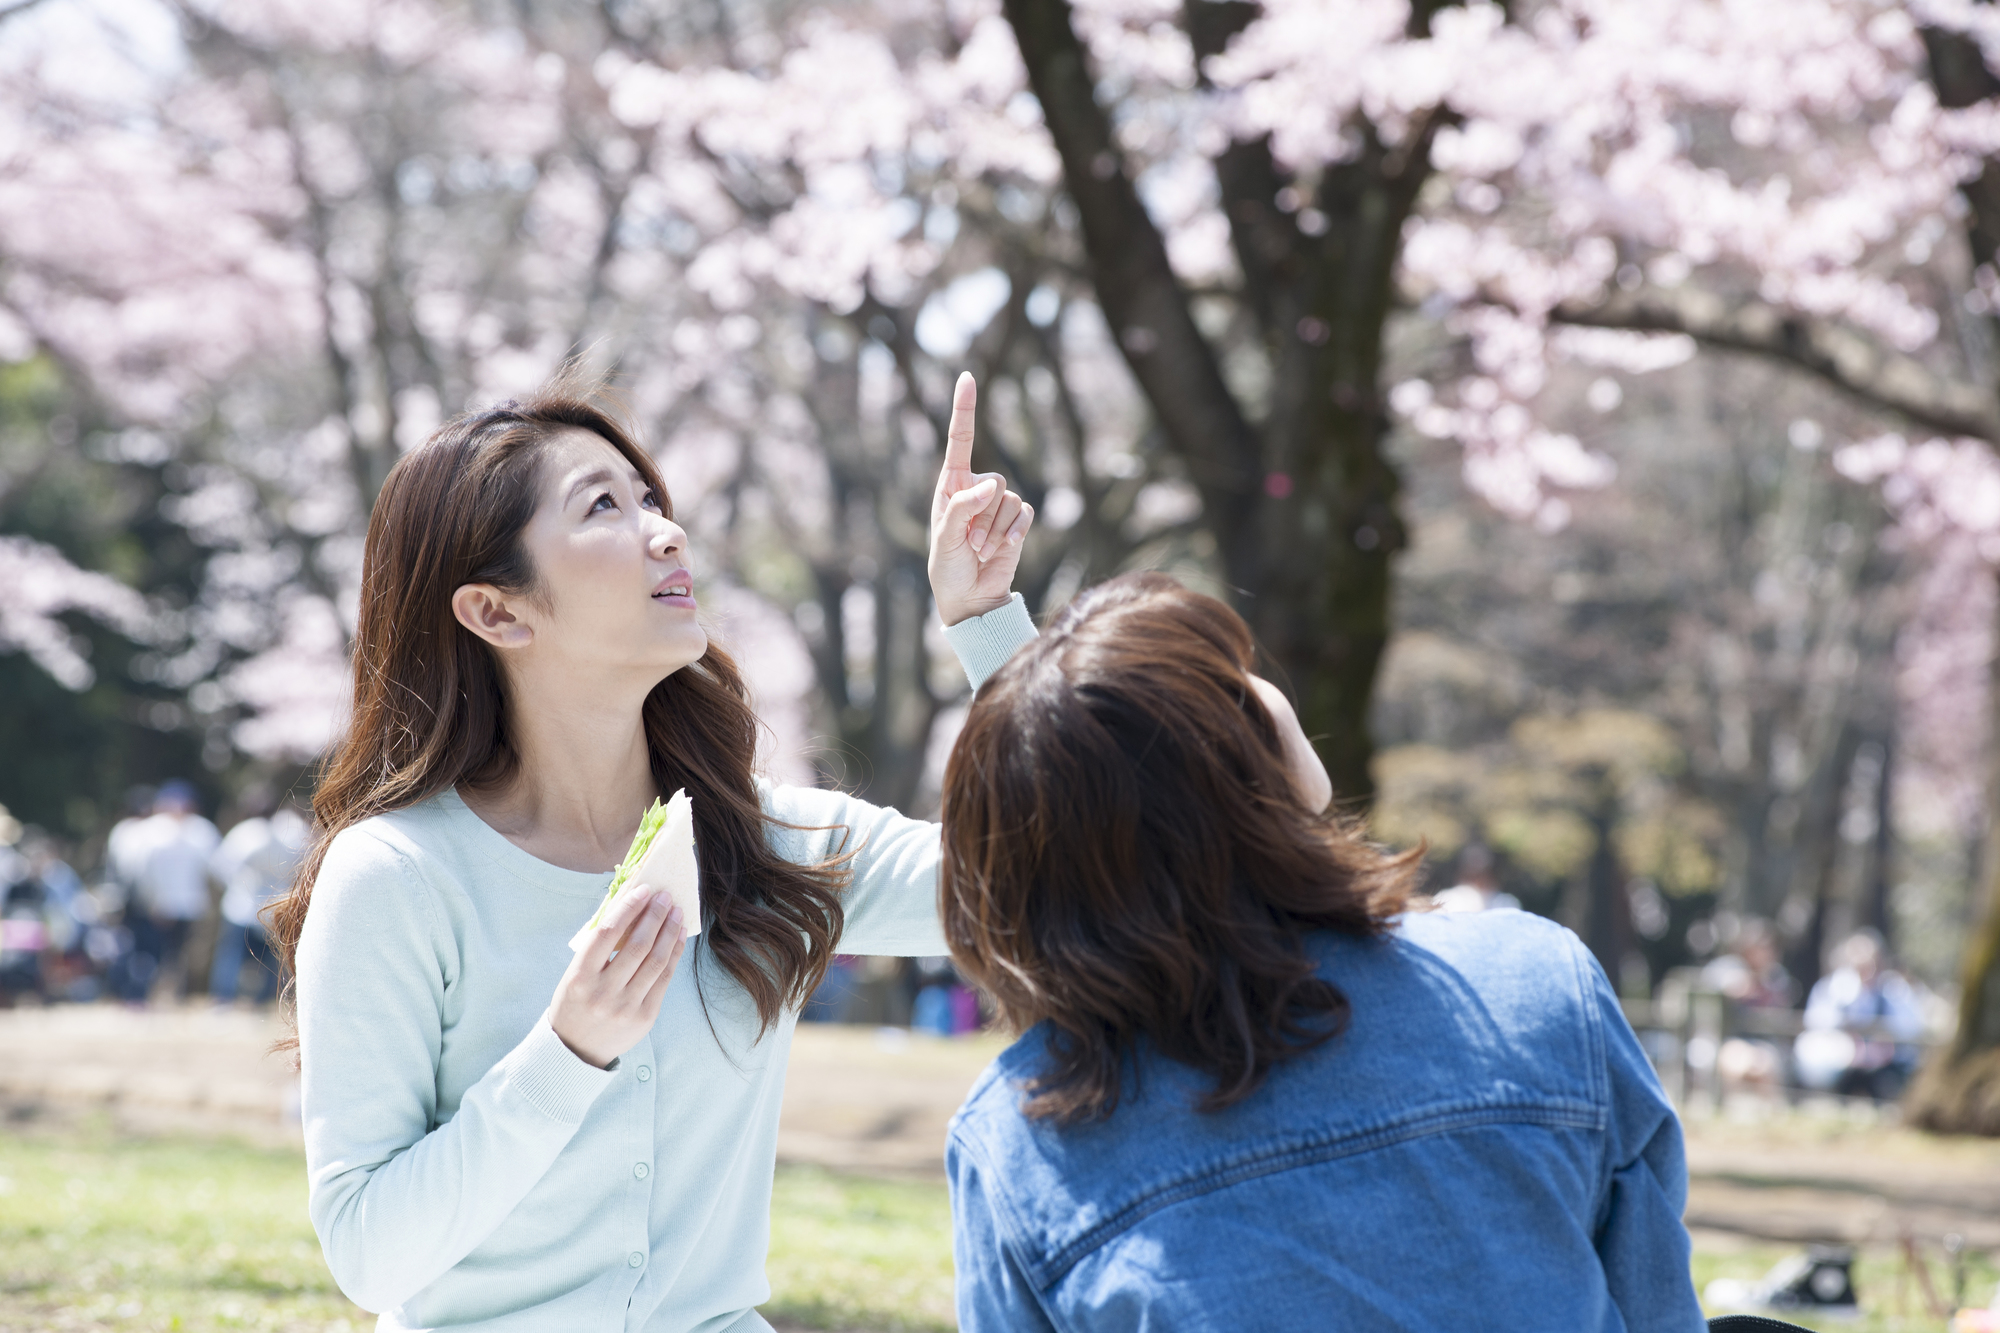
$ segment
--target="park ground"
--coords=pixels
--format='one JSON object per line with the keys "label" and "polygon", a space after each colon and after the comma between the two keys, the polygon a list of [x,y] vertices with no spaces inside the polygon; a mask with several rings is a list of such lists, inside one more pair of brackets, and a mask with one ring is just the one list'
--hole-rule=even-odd
{"label": "park ground", "polygon": [[[264,1054],[276,1030],[252,1013],[195,1011],[139,1013],[98,1008],[0,1012],[0,1331],[361,1330],[373,1323],[334,1289],[305,1216],[303,1159],[287,1112],[292,1084],[283,1060]],[[856,1028],[802,1027],[794,1050],[780,1139],[767,1314],[781,1330],[940,1330],[952,1328],[948,1205],[939,1165],[945,1122],[972,1078],[998,1046],[991,1039],[952,1041]],[[1799,1112],[1737,1106],[1731,1114],[1690,1116],[1688,1131],[1696,1279],[1757,1276],[1809,1240],[1853,1243],[1865,1317],[1828,1326],[1869,1333],[1939,1330],[1959,1286],[1967,1303],[1985,1304],[2000,1277],[2000,1143],[1927,1139],[1874,1115],[1825,1109]],[[1946,1235],[1963,1237],[1963,1266],[1946,1254]]]}

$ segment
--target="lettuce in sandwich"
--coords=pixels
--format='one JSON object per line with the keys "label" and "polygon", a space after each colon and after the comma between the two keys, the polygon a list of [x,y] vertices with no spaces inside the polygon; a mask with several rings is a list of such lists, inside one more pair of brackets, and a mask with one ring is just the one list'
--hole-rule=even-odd
{"label": "lettuce in sandwich", "polygon": [[701,932],[697,863],[695,857],[690,799],[683,788],[664,803],[656,800],[645,814],[624,860],[614,874],[603,903],[569,942],[573,951],[582,950],[592,930],[596,929],[628,891],[668,892],[671,902],[681,910],[683,930],[691,937]]}

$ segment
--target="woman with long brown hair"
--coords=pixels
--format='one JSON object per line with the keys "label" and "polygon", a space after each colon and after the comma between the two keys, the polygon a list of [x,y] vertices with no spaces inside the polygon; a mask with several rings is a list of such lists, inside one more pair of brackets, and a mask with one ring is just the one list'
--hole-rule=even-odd
{"label": "woman with long brown hair", "polygon": [[[739,670],[698,621],[687,541],[655,463],[584,383],[562,378],[528,399],[450,421],[391,471],[370,518],[355,646],[352,715],[315,792],[316,841],[272,932],[294,977],[311,1213],[336,1281],[385,1328],[758,1330],[779,1104],[792,1025],[835,951],[925,955],[944,951],[936,913],[937,828],[833,792],[775,786],[753,775],[757,726]],[[931,578],[941,617],[975,684],[1034,630],[1010,584],[1032,512],[997,476],[970,473],[973,385],[962,376],[932,514]],[[682,789],[690,795],[700,872],[700,933],[660,894],[628,892],[574,954],[568,942],[598,906],[650,803]]]}
{"label": "woman with long brown hair", "polygon": [[1254,674],[1252,636],[1234,611],[1156,574],[1126,576],[1087,591],[980,689],[946,767],[941,897],[952,953],[1022,1035],[977,1082],[952,1127],[948,1150],[961,1330],[1442,1330],[1702,1330],[1680,1216],[1686,1184],[1678,1124],[1601,971],[1572,934],[1524,912],[1407,913],[1414,858],[1381,854],[1327,809],[1331,785],[1283,694]]}

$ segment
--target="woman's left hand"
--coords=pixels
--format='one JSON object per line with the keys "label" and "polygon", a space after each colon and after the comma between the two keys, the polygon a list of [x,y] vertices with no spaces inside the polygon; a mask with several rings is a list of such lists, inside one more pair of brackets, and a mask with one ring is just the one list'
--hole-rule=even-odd
{"label": "woman's left hand", "polygon": [[994,610],[1008,602],[1023,545],[1034,515],[1032,506],[1007,489],[1005,478],[997,473],[974,474],[970,469],[977,388],[970,373],[962,373],[956,384],[944,462],[935,491],[930,524],[929,577],[940,615],[947,626]]}

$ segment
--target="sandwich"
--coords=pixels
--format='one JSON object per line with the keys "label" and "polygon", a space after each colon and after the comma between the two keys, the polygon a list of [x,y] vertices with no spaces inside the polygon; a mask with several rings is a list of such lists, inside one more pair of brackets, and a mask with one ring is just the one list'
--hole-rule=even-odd
{"label": "sandwich", "polygon": [[663,803],[656,799],[643,818],[623,863],[615,871],[605,898],[588,922],[572,938],[569,945],[574,952],[583,949],[591,931],[595,930],[627,892],[666,892],[681,912],[683,930],[689,938],[700,933],[702,927],[690,799],[683,788]]}

